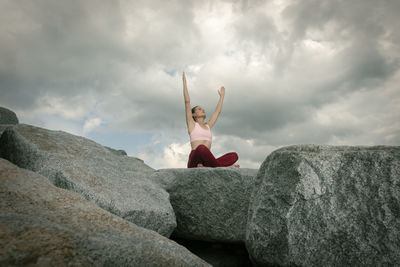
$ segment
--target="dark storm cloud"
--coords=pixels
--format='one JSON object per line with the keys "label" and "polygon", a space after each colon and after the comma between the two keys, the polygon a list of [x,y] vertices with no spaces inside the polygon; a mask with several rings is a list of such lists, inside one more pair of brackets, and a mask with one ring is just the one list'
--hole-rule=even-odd
{"label": "dark storm cloud", "polygon": [[[117,2],[91,1],[35,1],[1,1],[1,7],[0,46],[1,66],[0,70],[2,102],[17,108],[33,108],[36,98],[46,94],[59,96],[67,98],[79,94],[85,95],[88,90],[100,96],[115,89],[129,72],[142,70],[151,67],[155,63],[168,65],[172,60],[176,64],[183,64],[177,55],[192,57],[180,47],[186,44],[191,46],[196,34],[196,28],[192,26],[190,14],[190,3],[183,2],[170,8],[161,9],[160,1],[136,2],[123,1]],[[169,39],[171,32],[181,32],[180,38]],[[136,32],[131,37],[129,26],[135,28]],[[146,13],[146,9],[150,15],[146,18],[141,12]],[[164,27],[161,29],[153,30],[157,27]]]}
{"label": "dark storm cloud", "polygon": [[[39,97],[44,94],[52,94],[68,98],[89,89],[102,90],[110,85],[109,77],[115,76],[118,71],[117,64],[112,63],[123,48],[105,34],[107,32],[115,32],[112,23],[104,23],[105,28],[98,31],[90,21],[90,9],[85,9],[79,1],[26,1],[22,2],[10,1],[2,2],[3,23],[2,30],[1,50],[7,50],[10,54],[3,63],[2,74],[2,91],[6,99],[1,99],[16,107],[31,108],[35,103],[35,98]],[[105,6],[96,6],[99,10],[108,8]],[[107,18],[112,22],[113,17]],[[107,68],[112,64],[114,68]],[[124,57],[119,55],[120,60]]]}
{"label": "dark storm cloud", "polygon": [[[399,68],[399,60],[392,61],[390,57],[391,51],[384,51],[382,48],[382,41],[386,41],[398,48],[400,44],[386,34],[397,32],[398,21],[397,16],[392,15],[391,9],[396,9],[400,11],[398,1],[343,1],[339,0],[327,1],[305,0],[307,1],[300,1],[288,6],[282,13],[287,20],[291,22],[292,30],[290,34],[290,43],[307,38],[307,31],[315,29],[324,30],[329,23],[333,24],[333,31],[327,36],[329,41],[338,43],[343,42],[345,47],[338,56],[343,61],[342,66],[348,70],[343,82],[351,83],[348,90],[356,90],[363,86],[367,86],[371,80],[385,80]],[[378,84],[374,83],[371,85],[375,86]]]}

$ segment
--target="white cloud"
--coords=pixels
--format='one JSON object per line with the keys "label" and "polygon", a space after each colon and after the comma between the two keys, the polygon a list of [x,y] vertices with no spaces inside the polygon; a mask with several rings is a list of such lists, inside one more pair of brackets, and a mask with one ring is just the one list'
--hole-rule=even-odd
{"label": "white cloud", "polygon": [[143,159],[145,163],[151,166],[156,169],[169,168],[186,168],[189,154],[191,149],[190,147],[190,143],[173,143],[166,145],[160,155],[159,155],[152,150],[151,149],[146,152],[139,153],[136,157]]}
{"label": "white cloud", "polygon": [[91,131],[92,131],[99,126],[102,122],[101,118],[90,118],[85,121],[83,128],[83,133],[86,134]]}
{"label": "white cloud", "polygon": [[45,95],[37,99],[37,108],[32,112],[45,115],[47,114],[52,115],[58,115],[66,119],[80,119],[86,114],[88,110],[80,101],[76,102],[73,100],[77,100],[77,98],[71,99],[67,99],[57,96]]}

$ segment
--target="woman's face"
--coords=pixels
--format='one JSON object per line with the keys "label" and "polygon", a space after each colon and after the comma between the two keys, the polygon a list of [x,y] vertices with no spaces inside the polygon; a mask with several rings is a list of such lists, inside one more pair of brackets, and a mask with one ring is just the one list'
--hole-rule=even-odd
{"label": "woman's face", "polygon": [[204,116],[205,119],[206,115],[206,114],[204,109],[200,106],[196,107],[195,111],[195,115],[196,117],[200,117]]}

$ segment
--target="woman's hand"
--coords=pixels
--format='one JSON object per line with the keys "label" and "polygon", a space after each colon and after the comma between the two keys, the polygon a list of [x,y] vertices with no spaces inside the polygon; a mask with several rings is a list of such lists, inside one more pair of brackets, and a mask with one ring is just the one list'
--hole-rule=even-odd
{"label": "woman's hand", "polygon": [[225,95],[225,88],[222,86],[220,90],[218,92],[221,98],[222,97]]}

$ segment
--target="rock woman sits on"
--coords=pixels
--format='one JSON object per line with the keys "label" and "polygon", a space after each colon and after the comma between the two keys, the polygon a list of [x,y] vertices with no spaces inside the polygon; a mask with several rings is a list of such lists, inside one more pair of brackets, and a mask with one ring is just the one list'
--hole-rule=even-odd
{"label": "rock woman sits on", "polygon": [[186,81],[185,73],[183,71],[183,89],[185,104],[187,126],[192,149],[189,157],[187,166],[188,168],[199,167],[240,167],[240,165],[234,163],[238,160],[238,156],[236,152],[230,152],[218,158],[213,157],[215,156],[210,152],[212,137],[211,129],[214,125],[221,111],[224,97],[225,95],[225,88],[223,87],[218,91],[220,98],[214,113],[208,122],[204,122],[206,115],[205,110],[200,106],[191,107]]}

